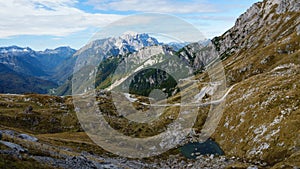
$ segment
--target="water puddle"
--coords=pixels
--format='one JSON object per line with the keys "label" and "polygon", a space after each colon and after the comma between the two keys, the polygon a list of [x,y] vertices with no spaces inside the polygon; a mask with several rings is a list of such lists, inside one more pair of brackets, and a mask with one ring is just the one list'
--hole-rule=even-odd
{"label": "water puddle", "polygon": [[187,158],[192,159],[196,159],[197,156],[202,155],[212,155],[210,154],[217,155],[224,155],[224,152],[216,142],[210,139],[209,139],[204,142],[197,142],[189,143],[181,147],[180,146],[180,151],[182,155],[183,155]]}

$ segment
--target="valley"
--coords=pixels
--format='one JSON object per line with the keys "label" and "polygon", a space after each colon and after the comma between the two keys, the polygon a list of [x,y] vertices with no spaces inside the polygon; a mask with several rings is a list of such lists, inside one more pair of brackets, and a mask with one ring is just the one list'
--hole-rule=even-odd
{"label": "valley", "polygon": [[265,0],[254,4],[236,20],[235,25],[223,34],[210,40],[188,43],[163,43],[145,33],[125,33],[119,37],[112,37],[94,40],[78,50],[65,47],[40,51],[14,46],[0,47],[0,168],[209,168],[272,169],[289,168],[296,169],[300,168],[300,14],[300,4],[298,0]]}

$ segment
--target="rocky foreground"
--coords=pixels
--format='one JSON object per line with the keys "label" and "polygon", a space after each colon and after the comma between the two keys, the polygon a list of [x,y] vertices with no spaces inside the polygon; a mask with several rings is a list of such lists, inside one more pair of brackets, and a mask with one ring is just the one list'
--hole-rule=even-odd
{"label": "rocky foreground", "polygon": [[143,159],[131,159],[116,157],[101,156],[82,151],[81,153],[77,152],[70,148],[64,147],[57,147],[44,142],[33,136],[26,134],[22,134],[12,130],[0,130],[0,134],[1,138],[0,143],[0,155],[3,159],[0,160],[1,167],[6,168],[13,163],[16,165],[25,161],[31,161],[31,166],[42,168],[60,168],[71,169],[75,168],[82,169],[101,169],[108,168],[112,169],[123,168],[134,168],[138,169],[143,168],[206,168],[232,168],[239,167],[251,169],[259,168],[255,165],[248,164],[237,158],[229,158],[222,156],[206,155],[208,156],[199,155],[195,160],[187,159],[179,154],[175,155],[171,155],[162,160],[155,158],[151,160]]}

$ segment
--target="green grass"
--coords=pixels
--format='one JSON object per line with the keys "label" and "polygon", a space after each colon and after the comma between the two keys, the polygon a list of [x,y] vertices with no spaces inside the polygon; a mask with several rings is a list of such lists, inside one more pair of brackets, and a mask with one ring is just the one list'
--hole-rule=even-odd
{"label": "green grass", "polygon": [[[18,128],[31,133],[54,133],[68,131],[75,131],[80,130],[80,128],[75,111],[74,113],[72,102],[70,97],[63,98],[54,96],[36,95],[20,95],[16,96],[8,95],[0,95],[0,115],[1,125],[9,127]],[[28,106],[32,106],[34,110],[30,113],[25,113],[24,111]]]}

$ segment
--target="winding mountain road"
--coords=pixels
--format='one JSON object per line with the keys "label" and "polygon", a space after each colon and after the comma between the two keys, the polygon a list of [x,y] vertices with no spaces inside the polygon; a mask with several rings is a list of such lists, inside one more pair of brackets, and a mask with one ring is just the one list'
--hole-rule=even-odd
{"label": "winding mountain road", "polygon": [[195,103],[184,104],[180,103],[170,104],[150,104],[139,102],[143,105],[148,106],[161,107],[176,106],[193,107],[204,107],[210,105],[215,105],[220,103],[224,101],[227,96],[236,85],[237,84],[233,85],[232,85],[222,97],[222,98],[208,102],[204,103],[197,103],[193,102]]}

